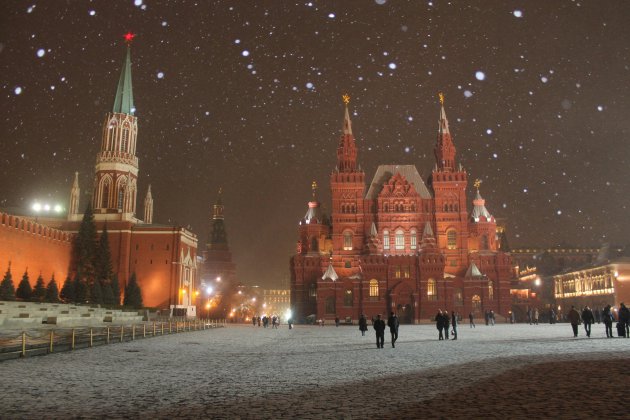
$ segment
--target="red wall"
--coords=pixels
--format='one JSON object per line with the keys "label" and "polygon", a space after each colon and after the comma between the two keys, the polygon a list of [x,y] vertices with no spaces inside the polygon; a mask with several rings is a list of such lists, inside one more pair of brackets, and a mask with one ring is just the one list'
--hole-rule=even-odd
{"label": "red wall", "polygon": [[40,271],[47,285],[54,273],[59,289],[63,284],[68,272],[71,253],[71,235],[65,232],[45,226],[19,216],[15,216],[0,212],[0,275],[4,276],[10,262],[14,285],[17,287],[26,269],[28,269],[30,284],[34,286]]}

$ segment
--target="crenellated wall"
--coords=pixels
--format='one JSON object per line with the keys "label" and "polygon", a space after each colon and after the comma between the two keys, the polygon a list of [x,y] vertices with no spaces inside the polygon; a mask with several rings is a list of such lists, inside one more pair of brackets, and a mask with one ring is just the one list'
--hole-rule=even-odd
{"label": "crenellated wall", "polygon": [[34,286],[40,271],[47,285],[53,273],[60,289],[67,275],[71,255],[72,235],[66,232],[46,226],[24,217],[0,212],[0,276],[3,276],[11,261],[11,272],[16,289],[26,269],[28,269],[30,284]]}

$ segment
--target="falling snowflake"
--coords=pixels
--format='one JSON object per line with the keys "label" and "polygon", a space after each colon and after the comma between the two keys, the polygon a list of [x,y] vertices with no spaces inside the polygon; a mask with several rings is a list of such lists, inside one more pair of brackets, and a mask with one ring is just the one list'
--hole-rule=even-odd
{"label": "falling snowflake", "polygon": [[44,56],[46,52],[43,48],[39,48],[41,49],[38,49],[36,54],[38,58],[39,56],[40,58]]}
{"label": "falling snowflake", "polygon": [[247,50],[243,50],[241,54],[242,54],[242,56],[246,57],[250,55],[250,52]]}
{"label": "falling snowflake", "polygon": [[162,79],[164,77],[164,73],[160,71],[160,72],[157,73],[157,77],[158,79]]}
{"label": "falling snowflake", "polygon": [[14,91],[15,95],[20,95],[22,92],[22,87],[18,86],[16,87],[15,87]]}
{"label": "falling snowflake", "polygon": [[602,112],[604,109],[605,108],[601,105],[598,105],[597,108],[598,111]]}
{"label": "falling snowflake", "polygon": [[138,7],[141,6],[142,6],[143,2],[143,0],[134,0],[134,5]]}
{"label": "falling snowflake", "polygon": [[514,16],[518,18],[520,18],[524,15],[523,14],[521,10],[514,10],[513,13]]}
{"label": "falling snowflake", "polygon": [[397,66],[396,64],[392,62],[393,63],[389,63],[388,67],[392,70],[394,70],[398,67]]}
{"label": "falling snowflake", "polygon": [[463,93],[466,98],[469,98],[473,96],[473,93],[469,90],[465,90],[464,93]]}
{"label": "falling snowflake", "polygon": [[90,10],[89,13],[90,16],[94,16],[96,15],[96,11],[94,10]]}
{"label": "falling snowflake", "polygon": [[475,74],[476,79],[480,81],[481,81],[485,80],[486,76],[484,72],[482,71],[477,71]]}
{"label": "falling snowflake", "polygon": [[329,13],[328,16],[328,18],[333,19],[335,18],[335,14],[333,13]]}
{"label": "falling snowflake", "polygon": [[314,84],[310,82],[307,82],[306,84],[306,88],[308,89],[312,89],[314,88]]}

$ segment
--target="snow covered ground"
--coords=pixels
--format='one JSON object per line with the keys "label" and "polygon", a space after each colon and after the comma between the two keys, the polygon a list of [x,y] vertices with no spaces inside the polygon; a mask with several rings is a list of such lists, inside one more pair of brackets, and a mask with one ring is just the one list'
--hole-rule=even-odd
{"label": "snow covered ground", "polygon": [[428,325],[401,325],[396,348],[392,348],[388,330],[384,349],[376,349],[373,329],[362,338],[357,326],[297,326],[291,331],[284,325],[277,330],[247,325],[230,325],[226,328],[206,330],[0,363],[0,375],[4,390],[0,395],[1,418],[66,417],[113,417],[308,418],[385,418],[395,412],[409,416],[418,405],[446,392],[456,395],[458,390],[516,369],[531,368],[540,363],[574,361],[569,367],[596,366],[598,362],[619,362],[627,370],[630,365],[630,339],[606,339],[603,324],[594,325],[592,337],[586,338],[582,328],[578,338],[574,338],[569,324],[514,325],[478,326],[474,329],[462,323],[457,341],[438,341],[435,327]]}

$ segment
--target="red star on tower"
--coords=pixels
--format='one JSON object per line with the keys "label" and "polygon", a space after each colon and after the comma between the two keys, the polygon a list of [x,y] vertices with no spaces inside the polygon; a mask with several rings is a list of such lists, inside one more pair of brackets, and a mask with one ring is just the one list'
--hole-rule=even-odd
{"label": "red star on tower", "polygon": [[124,35],[125,42],[129,45],[133,40],[133,39],[136,35],[130,32],[129,32]]}

